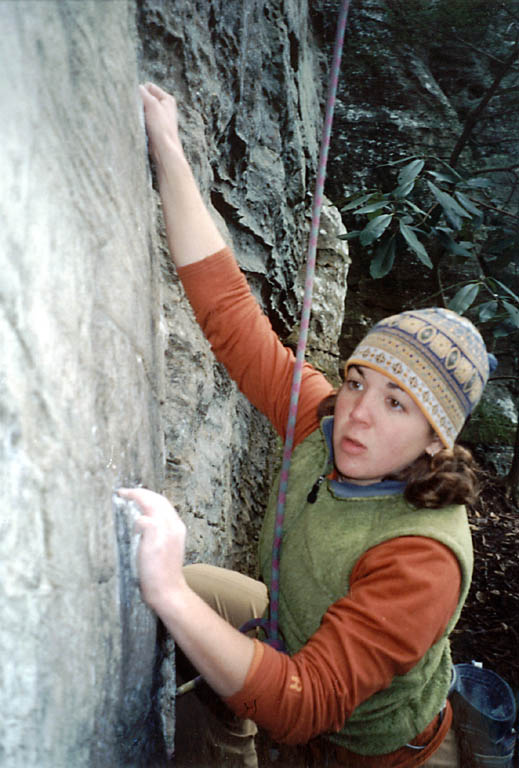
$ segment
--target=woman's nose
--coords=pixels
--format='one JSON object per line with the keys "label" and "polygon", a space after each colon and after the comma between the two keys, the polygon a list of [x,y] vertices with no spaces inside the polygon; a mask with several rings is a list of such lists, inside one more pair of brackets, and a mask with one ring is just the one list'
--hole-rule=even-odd
{"label": "woman's nose", "polygon": [[356,399],[350,412],[350,418],[356,421],[364,423],[370,423],[372,416],[372,406],[369,401],[369,399],[365,392]]}

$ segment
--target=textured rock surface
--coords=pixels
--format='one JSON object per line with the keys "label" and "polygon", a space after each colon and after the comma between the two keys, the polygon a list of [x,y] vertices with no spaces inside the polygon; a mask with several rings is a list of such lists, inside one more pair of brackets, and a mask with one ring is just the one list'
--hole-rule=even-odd
{"label": "textured rock surface", "polygon": [[158,416],[162,369],[159,324],[158,252],[154,244],[153,200],[147,174],[144,136],[138,110],[134,7],[125,2],[0,2],[1,47],[0,196],[0,330],[2,359],[0,381],[1,454],[0,513],[0,763],[4,768],[137,765],[153,733],[151,698],[155,652],[155,620],[141,601],[129,567],[130,524],[125,506],[112,505],[112,490],[120,485],[140,482],[152,486],[160,485],[163,450]]}

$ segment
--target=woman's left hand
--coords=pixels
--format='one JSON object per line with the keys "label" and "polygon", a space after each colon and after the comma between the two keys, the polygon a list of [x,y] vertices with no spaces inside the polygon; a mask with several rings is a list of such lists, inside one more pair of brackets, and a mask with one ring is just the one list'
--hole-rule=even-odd
{"label": "woman's left hand", "polygon": [[186,583],[182,571],[184,556],[186,528],[175,509],[164,496],[146,489],[130,489],[122,488],[118,490],[118,496],[137,503],[142,513],[135,523],[136,530],[141,533],[137,562],[141,592],[144,600],[160,615],[165,604],[186,589]]}

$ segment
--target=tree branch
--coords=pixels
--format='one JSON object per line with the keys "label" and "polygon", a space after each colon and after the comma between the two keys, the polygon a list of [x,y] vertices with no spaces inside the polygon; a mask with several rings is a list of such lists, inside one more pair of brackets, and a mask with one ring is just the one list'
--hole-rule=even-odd
{"label": "tree branch", "polygon": [[512,171],[519,168],[519,163],[517,163],[507,166],[486,168],[482,168],[471,172],[471,175],[475,176],[479,175],[483,175],[487,173],[501,172]]}
{"label": "tree branch", "polygon": [[491,205],[481,200],[474,199],[472,198],[468,198],[470,199],[479,206],[503,215],[507,216],[516,220],[519,220],[519,216],[515,215],[508,211]]}
{"label": "tree branch", "polygon": [[503,61],[493,82],[479,103],[474,109],[470,111],[466,118],[463,130],[454,148],[450,158],[449,163],[452,167],[455,167],[462,151],[467,143],[472,132],[475,126],[499,87],[500,83],[519,57],[519,44],[516,43],[510,55]]}
{"label": "tree branch", "polygon": [[503,60],[495,56],[488,51],[484,50],[465,40],[457,35],[454,35],[454,39],[464,46],[476,52],[481,55],[485,56],[501,65],[503,64]]}

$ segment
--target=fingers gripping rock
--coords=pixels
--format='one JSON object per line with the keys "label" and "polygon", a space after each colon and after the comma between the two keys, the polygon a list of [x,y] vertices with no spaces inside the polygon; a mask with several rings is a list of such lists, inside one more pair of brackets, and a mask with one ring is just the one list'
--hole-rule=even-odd
{"label": "fingers gripping rock", "polygon": [[136,524],[141,515],[138,505],[132,500],[126,499],[114,492],[112,499],[115,516],[117,536],[119,551],[119,560],[121,568],[121,579],[126,579],[135,587],[139,581],[137,562],[138,551],[141,537],[141,533]]}

